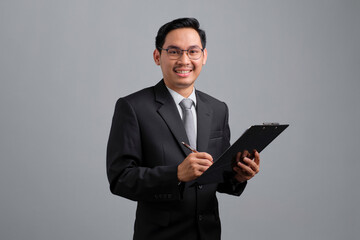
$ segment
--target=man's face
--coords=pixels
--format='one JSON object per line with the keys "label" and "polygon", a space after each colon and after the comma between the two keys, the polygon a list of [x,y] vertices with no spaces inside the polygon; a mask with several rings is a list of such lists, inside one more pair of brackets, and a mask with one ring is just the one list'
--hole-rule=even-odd
{"label": "man's face", "polygon": [[[180,58],[176,60],[170,59],[165,50],[162,50],[161,55],[158,50],[154,50],[154,59],[156,64],[160,66],[162,71],[165,84],[170,88],[180,93],[188,90],[192,90],[194,83],[201,71],[202,67],[206,62],[207,56],[207,52],[204,48],[204,53],[199,59],[195,60],[191,60],[185,51]],[[202,48],[200,37],[196,30],[189,28],[182,28],[170,31],[166,36],[164,44],[162,48],[166,49],[170,47],[176,47],[185,50],[195,46]]]}

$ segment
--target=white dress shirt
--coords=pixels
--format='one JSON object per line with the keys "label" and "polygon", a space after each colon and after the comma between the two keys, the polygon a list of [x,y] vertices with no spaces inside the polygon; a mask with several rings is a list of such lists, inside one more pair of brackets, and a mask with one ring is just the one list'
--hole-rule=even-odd
{"label": "white dress shirt", "polygon": [[[181,118],[182,120],[183,118],[183,113],[180,103],[184,98],[184,97],[175,91],[167,87],[167,88],[169,91],[174,100]],[[192,100],[194,104],[192,105],[191,110],[193,115],[195,130],[195,136],[197,136],[197,123],[196,104],[196,99],[195,90],[193,87],[193,90],[189,97],[188,98]]]}

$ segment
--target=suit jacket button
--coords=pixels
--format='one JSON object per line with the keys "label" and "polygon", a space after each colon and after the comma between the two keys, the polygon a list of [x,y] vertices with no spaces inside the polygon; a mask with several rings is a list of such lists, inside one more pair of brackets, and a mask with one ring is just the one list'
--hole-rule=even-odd
{"label": "suit jacket button", "polygon": [[198,220],[201,221],[203,220],[203,216],[201,214],[198,216]]}

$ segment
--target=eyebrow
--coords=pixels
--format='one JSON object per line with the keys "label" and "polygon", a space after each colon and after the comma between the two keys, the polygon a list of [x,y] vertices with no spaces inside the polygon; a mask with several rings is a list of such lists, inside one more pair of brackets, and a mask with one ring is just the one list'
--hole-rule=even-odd
{"label": "eyebrow", "polygon": [[[181,49],[181,48],[175,45],[170,45],[166,48],[176,48]],[[202,48],[200,46],[196,45],[191,45],[191,47],[190,45],[188,49],[193,47],[197,47]]]}

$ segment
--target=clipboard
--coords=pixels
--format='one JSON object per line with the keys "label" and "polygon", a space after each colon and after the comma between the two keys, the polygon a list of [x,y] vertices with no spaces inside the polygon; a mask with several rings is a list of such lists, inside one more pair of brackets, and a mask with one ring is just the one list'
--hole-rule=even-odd
{"label": "clipboard", "polygon": [[234,157],[239,152],[246,150],[251,151],[255,149],[260,153],[264,149],[278,136],[290,125],[286,124],[281,125],[277,123],[265,123],[262,125],[254,125],[249,128],[240,136],[236,142],[232,145],[215,161],[213,165],[206,170],[203,174],[194,181],[194,185],[201,185],[213,183],[219,183],[224,182],[227,177],[235,175],[232,169],[232,161]]}

